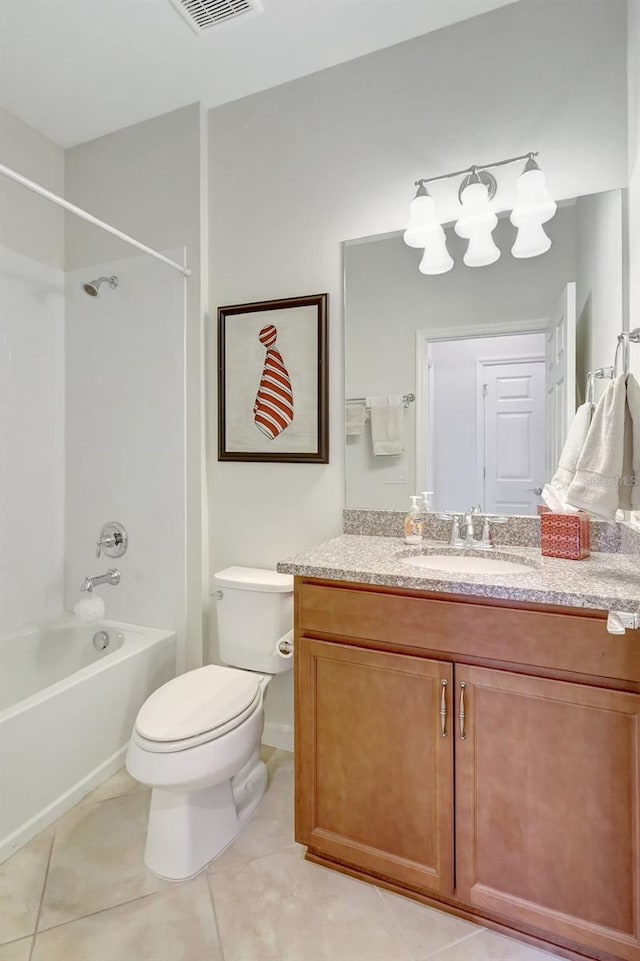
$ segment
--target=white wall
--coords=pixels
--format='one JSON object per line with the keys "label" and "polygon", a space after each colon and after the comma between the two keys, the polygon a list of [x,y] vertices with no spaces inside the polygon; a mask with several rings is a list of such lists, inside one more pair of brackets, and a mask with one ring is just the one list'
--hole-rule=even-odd
{"label": "white wall", "polygon": [[[628,249],[629,263],[628,267],[629,323],[631,329],[640,326],[640,0],[629,0],[628,5],[628,186],[627,194],[628,210]],[[636,346],[632,353],[632,370],[640,378],[640,348]]]}
{"label": "white wall", "polygon": [[465,510],[478,500],[477,475],[477,410],[478,402],[477,365],[479,360],[524,357],[545,357],[545,333],[530,334],[437,342],[431,345],[431,356],[433,363],[433,380],[434,430],[430,442],[433,466],[434,509],[440,511]]}
{"label": "white wall", "polygon": [[[501,218],[492,236],[503,254],[496,263],[481,269],[470,269],[462,263],[466,242],[457,237],[451,228],[447,230],[447,244],[456,266],[440,276],[425,276],[417,269],[423,251],[407,248],[400,235],[345,245],[344,257],[345,275],[345,306],[346,396],[353,397],[376,394],[416,392],[416,331],[449,328],[494,325],[545,321],[566,283],[575,279],[575,207],[561,207],[546,228],[553,242],[550,252],[533,259],[514,259],[510,253],[516,231],[507,218]],[[347,438],[345,461],[346,505],[354,508],[405,509],[416,486],[416,404],[405,410],[405,452],[397,457],[373,456],[368,423],[362,436]],[[405,485],[385,483],[385,470],[393,466],[405,467],[407,478]]]}
{"label": "white wall", "polygon": [[[68,272],[66,290],[66,409],[67,413],[66,472],[66,606],[70,609],[81,596],[79,588],[84,576],[104,573],[111,566],[122,572],[119,586],[103,585],[95,590],[105,600],[108,618],[176,630],[184,643],[186,610],[185,587],[185,523],[184,278],[149,257],[128,255],[123,259],[80,267]],[[122,559],[96,558],[95,543],[103,523],[112,520],[123,522],[129,536],[129,547]],[[93,300],[81,291],[81,283],[98,276],[115,274],[120,281],[116,290],[102,286],[99,298]],[[180,249],[167,252],[174,259],[181,257]]]}
{"label": "white wall", "polygon": [[[203,110],[196,104],[130,127],[66,151],[66,187],[68,199],[160,251],[183,246],[192,275],[187,285],[186,371],[181,353],[172,359],[180,373],[186,393],[186,454],[180,454],[181,468],[186,471],[187,525],[177,550],[182,551],[185,537],[189,546],[185,572],[168,587],[173,597],[158,603],[168,603],[176,610],[187,584],[186,664],[193,668],[202,662],[203,605],[202,600],[203,545],[202,370],[202,320],[205,307],[201,266],[203,234],[206,230],[200,208],[206,193],[203,177]],[[71,271],[122,256],[121,243],[74,218],[68,218],[66,247],[67,267]],[[146,357],[138,359],[160,375],[166,359],[161,332],[148,329]],[[162,439],[155,432],[158,426],[149,410],[149,427],[160,444]],[[69,540],[79,545],[82,537],[78,530]],[[129,515],[129,523],[134,526],[144,519]],[[75,570],[80,558],[71,556],[69,563]],[[143,399],[143,380],[139,381],[139,399]],[[161,525],[163,513],[160,509],[155,522]],[[156,585],[148,584],[149,591],[156,591]],[[114,496],[121,496],[123,491],[113,491]],[[152,549],[150,540],[144,549]]]}
{"label": "white wall", "polygon": [[[208,360],[210,429],[210,536],[212,571],[232,563],[273,566],[280,558],[338,532],[344,497],[341,241],[403,228],[416,178],[539,149],[553,195],[567,197],[623,186],[627,180],[626,111],[626,6],[605,0],[590,1],[587,16],[583,0],[522,0],[516,4],[210,111],[210,203],[212,304],[221,305],[325,291],[330,293],[331,453],[330,466],[223,464],[216,462],[215,349],[212,344]],[[290,689],[285,682],[269,691],[267,714],[290,722]],[[500,204],[506,208],[511,202],[511,190],[503,187]]]}
{"label": "white wall", "polygon": [[[587,371],[613,364],[618,333],[623,329],[624,318],[623,305],[623,246],[622,191],[608,191],[578,199],[576,206],[576,258],[577,370],[577,386],[583,400]],[[606,381],[598,381],[596,386],[596,400],[606,385]]]}
{"label": "white wall", "polygon": [[[0,341],[0,634],[35,621],[62,613],[64,537],[64,221],[61,211],[14,183],[0,177]],[[57,193],[62,193],[64,184],[64,151],[13,116],[0,109],[0,161]]]}

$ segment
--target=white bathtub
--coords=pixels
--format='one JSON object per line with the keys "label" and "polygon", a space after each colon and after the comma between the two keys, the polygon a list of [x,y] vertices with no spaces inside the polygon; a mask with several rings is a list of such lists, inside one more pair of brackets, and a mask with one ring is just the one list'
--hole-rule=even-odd
{"label": "white bathtub", "polygon": [[[73,617],[66,617],[55,624],[0,639],[0,858],[1,862],[121,766],[137,712],[150,693],[175,675],[175,634],[165,630],[141,627],[106,620],[96,624],[79,624]],[[97,631],[107,631],[110,640],[104,651],[96,650],[92,641]]]}

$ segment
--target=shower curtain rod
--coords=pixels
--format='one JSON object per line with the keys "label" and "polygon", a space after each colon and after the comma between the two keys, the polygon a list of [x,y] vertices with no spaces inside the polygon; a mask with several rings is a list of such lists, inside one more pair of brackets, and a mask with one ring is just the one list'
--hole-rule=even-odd
{"label": "shower curtain rod", "polygon": [[191,277],[191,271],[185,267],[103,221],[90,214],[86,211],[53,193],[35,182],[30,180],[11,168],[0,163],[0,173],[12,180],[88,222],[98,227],[180,272],[185,277]]}

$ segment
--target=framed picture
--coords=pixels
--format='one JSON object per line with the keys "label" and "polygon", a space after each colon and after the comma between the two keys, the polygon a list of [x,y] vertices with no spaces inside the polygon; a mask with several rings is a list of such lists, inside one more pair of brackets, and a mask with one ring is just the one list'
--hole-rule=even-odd
{"label": "framed picture", "polygon": [[328,428],[327,293],[316,295],[222,307],[218,307],[218,459],[222,461],[244,461],[323,464],[329,461]]}

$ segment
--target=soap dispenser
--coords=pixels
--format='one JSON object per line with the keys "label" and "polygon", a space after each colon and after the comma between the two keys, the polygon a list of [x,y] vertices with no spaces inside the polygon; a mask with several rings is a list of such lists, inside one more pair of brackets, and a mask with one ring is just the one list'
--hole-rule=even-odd
{"label": "soap dispenser", "polygon": [[433,506],[430,499],[434,496],[434,491],[422,491],[422,497],[424,508],[425,513],[433,513]]}
{"label": "soap dispenser", "polygon": [[404,537],[405,543],[414,545],[422,543],[423,535],[423,522],[420,515],[420,509],[417,503],[422,499],[420,495],[410,495],[411,507],[405,518],[404,525]]}

